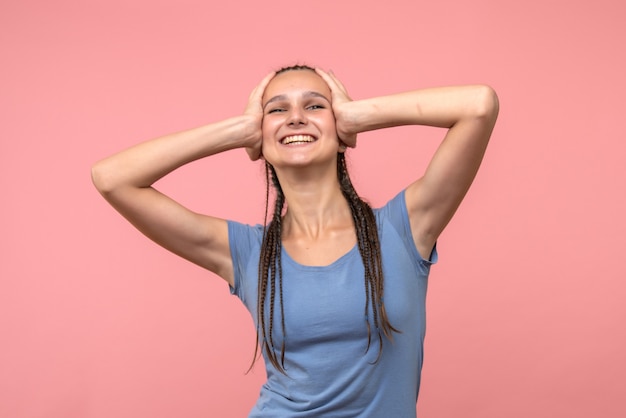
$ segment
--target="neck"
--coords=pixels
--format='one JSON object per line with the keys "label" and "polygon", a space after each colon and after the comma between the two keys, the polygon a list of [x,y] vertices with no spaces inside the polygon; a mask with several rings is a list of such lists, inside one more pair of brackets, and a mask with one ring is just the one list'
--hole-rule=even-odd
{"label": "neck", "polygon": [[287,204],[287,210],[283,219],[283,234],[285,239],[291,236],[307,236],[311,238],[315,238],[326,231],[352,224],[352,216],[348,203],[342,193],[338,182],[336,169],[320,171],[316,170],[276,170]]}

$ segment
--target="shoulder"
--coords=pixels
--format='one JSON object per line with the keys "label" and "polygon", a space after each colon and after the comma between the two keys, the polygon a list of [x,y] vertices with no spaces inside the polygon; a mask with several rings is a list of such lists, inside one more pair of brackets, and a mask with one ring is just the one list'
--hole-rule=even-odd
{"label": "shoulder", "polygon": [[390,235],[400,239],[408,247],[412,246],[410,224],[405,202],[404,191],[401,191],[390,200],[383,206],[374,210],[379,235],[382,244],[388,245],[390,240]]}
{"label": "shoulder", "polygon": [[256,237],[254,236],[262,237],[263,233],[264,226],[259,224],[251,225],[231,220],[227,220],[228,230],[230,239],[231,235],[238,236],[244,235],[245,236]]}
{"label": "shoulder", "polygon": [[406,195],[405,190],[402,190],[383,206],[374,210],[381,239],[381,245],[388,247],[395,241],[396,248],[402,247],[408,251],[412,259],[429,264],[434,264],[438,259],[436,250],[433,245],[430,257],[424,257],[418,250],[414,240],[409,213],[407,208]]}
{"label": "shoulder", "polygon": [[233,249],[236,252],[240,252],[243,250],[249,250],[256,246],[260,246],[263,238],[264,229],[263,225],[251,225],[229,220],[227,221],[228,233],[228,237],[229,245],[234,256]]}
{"label": "shoulder", "polygon": [[405,191],[402,190],[381,207],[373,209],[376,218],[379,225],[383,222],[390,221],[397,224],[403,223],[404,219],[408,220],[408,215],[405,197]]}
{"label": "shoulder", "polygon": [[233,271],[233,278],[230,289],[231,293],[237,294],[244,303],[248,300],[255,300],[252,296],[256,291],[255,289],[248,289],[248,287],[255,284],[255,279],[258,268],[259,257],[263,236],[263,225],[249,225],[234,221],[227,221],[228,227],[228,239]]}

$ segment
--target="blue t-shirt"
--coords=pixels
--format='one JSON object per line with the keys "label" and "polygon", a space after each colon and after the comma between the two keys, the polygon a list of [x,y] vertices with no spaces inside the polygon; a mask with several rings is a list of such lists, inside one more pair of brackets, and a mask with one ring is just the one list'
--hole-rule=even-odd
{"label": "blue t-shirt", "polygon": [[[393,342],[383,337],[382,357],[376,362],[379,352],[378,334],[372,322],[372,342],[367,351],[367,327],[364,313],[365,301],[364,268],[357,245],[329,266],[305,266],[294,261],[286,251],[282,250],[283,296],[286,336],[285,375],[275,369],[264,354],[267,377],[250,417],[383,417],[405,418],[415,417],[422,364],[425,329],[425,300],[430,266],[438,260],[435,248],[429,260],[424,260],[417,251],[412,238],[403,191],[380,209],[374,209],[381,243],[384,280],[384,301],[390,323],[402,333],[393,333]],[[256,326],[257,320],[257,289],[259,256],[263,230],[262,225],[250,226],[228,221],[229,239],[234,268],[234,286],[230,291],[237,295],[250,312]],[[280,325],[280,311],[275,308],[274,342],[279,351],[283,337]]]}

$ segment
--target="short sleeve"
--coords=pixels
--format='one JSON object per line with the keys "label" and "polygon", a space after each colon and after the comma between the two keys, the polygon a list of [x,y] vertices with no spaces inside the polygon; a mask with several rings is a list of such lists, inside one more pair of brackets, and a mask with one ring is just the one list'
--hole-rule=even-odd
{"label": "short sleeve", "polygon": [[231,294],[236,294],[243,302],[244,298],[242,290],[242,284],[250,274],[251,270],[254,273],[258,264],[258,258],[263,229],[261,225],[253,226],[247,225],[232,221],[228,221],[228,235],[230,252],[233,264],[234,278],[234,285],[230,287]]}
{"label": "short sleeve", "polygon": [[[423,267],[428,267],[434,264],[438,261],[438,255],[435,243],[428,261],[423,258],[417,249],[414,242],[407,210],[405,196],[405,191],[403,190],[387,203],[386,205],[379,209],[379,219],[384,219],[386,219],[394,228],[403,241],[403,243],[414,259]],[[379,220],[379,226],[382,222]]]}

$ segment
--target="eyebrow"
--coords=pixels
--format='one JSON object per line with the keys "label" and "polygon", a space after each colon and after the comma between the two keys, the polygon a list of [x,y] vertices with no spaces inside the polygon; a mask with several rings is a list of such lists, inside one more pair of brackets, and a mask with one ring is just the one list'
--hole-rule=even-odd
{"label": "eyebrow", "polygon": [[[304,98],[308,98],[313,97],[321,98],[330,103],[330,100],[327,98],[322,94],[315,91],[307,91],[302,93],[302,97]],[[273,102],[285,100],[287,100],[287,95],[284,94],[280,94],[269,99],[263,107],[265,110],[265,107],[269,104]]]}

